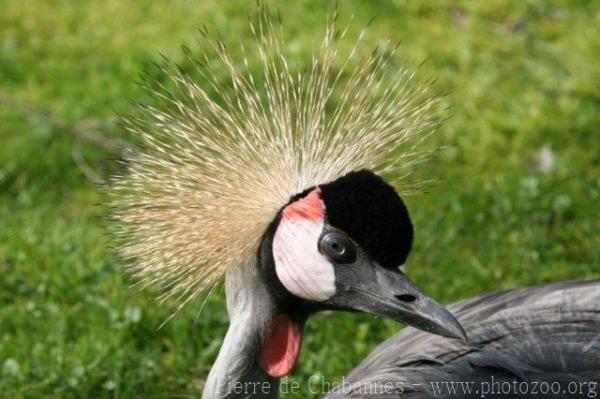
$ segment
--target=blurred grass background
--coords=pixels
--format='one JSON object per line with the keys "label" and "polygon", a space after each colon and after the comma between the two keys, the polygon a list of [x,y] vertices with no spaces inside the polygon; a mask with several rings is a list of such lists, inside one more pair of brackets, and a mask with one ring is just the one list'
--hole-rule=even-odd
{"label": "blurred grass background", "polygon": [[[4,0],[0,12],[0,396],[15,398],[60,397],[180,398],[197,397],[227,326],[222,296],[214,296],[198,317],[198,306],[190,306],[160,330],[158,326],[173,312],[173,304],[156,305],[156,292],[135,290],[109,246],[101,190],[90,180],[110,174],[120,153],[105,146],[129,139],[115,123],[115,112],[130,113],[147,96],[135,83],[139,73],[151,73],[160,53],[177,62],[185,58],[180,46],[202,47],[195,40],[196,29],[204,23],[231,44],[251,38],[246,24],[252,5],[214,1],[124,2],[113,0],[81,2]],[[355,16],[348,39],[349,44],[374,16],[365,45],[367,50],[385,38],[401,42],[401,55],[417,64],[425,60],[419,75],[439,78],[434,89],[446,93],[453,117],[442,126],[431,144],[448,146],[417,171],[417,177],[440,179],[426,194],[406,198],[416,226],[416,244],[406,270],[433,297],[445,303],[483,292],[564,279],[598,277],[600,249],[600,1],[357,1],[339,2],[341,17]],[[402,327],[392,322],[356,314],[325,314],[309,320],[299,366],[290,379],[303,383],[314,373],[332,380],[345,374],[377,344]],[[321,31],[332,5],[313,1],[273,2],[272,7],[281,10],[292,53],[308,54]]]}

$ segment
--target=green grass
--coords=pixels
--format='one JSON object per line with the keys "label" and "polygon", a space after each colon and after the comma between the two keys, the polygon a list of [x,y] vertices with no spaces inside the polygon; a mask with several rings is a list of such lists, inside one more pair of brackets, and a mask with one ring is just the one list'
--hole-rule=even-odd
{"label": "green grass", "polygon": [[[86,178],[73,159],[73,146],[80,146],[85,159],[103,177],[115,168],[116,154],[88,142],[78,143],[71,132],[29,112],[24,115],[14,101],[73,126],[92,120],[106,136],[128,138],[113,122],[115,112],[134,112],[134,103],[147,98],[135,82],[139,73],[149,72],[161,53],[178,62],[184,58],[180,44],[195,46],[195,31],[203,24],[216,29],[230,43],[249,39],[246,23],[250,6],[216,1],[196,2],[177,0],[165,4],[149,1],[123,2],[113,0],[84,2],[5,0],[0,11],[0,89],[5,98],[0,105],[0,396],[13,398],[68,397],[197,397],[227,326],[222,296],[215,296],[198,317],[198,306],[190,306],[162,329],[157,327],[173,312],[174,304],[157,305],[156,292],[135,290],[109,246],[101,191]],[[373,18],[365,48],[387,38],[401,42],[401,55],[415,65],[425,60],[419,75],[438,78],[435,89],[446,93],[452,115],[429,144],[448,146],[415,172],[419,177],[440,179],[427,193],[407,199],[416,227],[416,244],[407,269],[411,277],[435,298],[445,303],[487,291],[566,279],[598,277],[600,259],[600,39],[600,3],[583,1],[506,1],[459,2],[353,1],[340,2],[342,18],[355,13],[350,38]],[[291,378],[304,384],[313,373],[334,380],[357,364],[374,346],[402,327],[395,323],[358,314],[320,314],[309,321],[299,366]],[[310,49],[316,26],[322,27],[330,7],[321,2],[274,2],[282,11],[292,50],[305,55]],[[554,168],[546,174],[531,166],[537,153],[547,146],[556,158]]]}

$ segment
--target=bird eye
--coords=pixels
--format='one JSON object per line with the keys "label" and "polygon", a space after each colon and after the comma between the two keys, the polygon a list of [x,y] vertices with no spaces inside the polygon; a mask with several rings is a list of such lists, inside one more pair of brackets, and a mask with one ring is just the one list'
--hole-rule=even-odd
{"label": "bird eye", "polygon": [[332,261],[339,263],[352,263],[356,258],[356,251],[354,245],[347,236],[337,232],[331,232],[323,235],[319,241],[319,251],[326,256]]}

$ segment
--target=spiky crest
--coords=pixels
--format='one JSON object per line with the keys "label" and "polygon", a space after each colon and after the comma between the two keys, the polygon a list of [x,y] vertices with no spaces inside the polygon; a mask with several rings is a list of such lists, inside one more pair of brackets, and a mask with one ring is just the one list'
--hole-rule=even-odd
{"label": "spiky crest", "polygon": [[[130,262],[130,268],[143,284],[161,284],[167,288],[165,296],[176,294],[186,302],[211,288],[230,267],[254,255],[261,235],[280,208],[295,194],[309,187],[331,181],[351,171],[366,168],[387,176],[403,177],[401,170],[422,159],[423,154],[415,151],[416,144],[434,130],[438,114],[432,111],[439,98],[429,96],[427,87],[413,84],[414,74],[405,69],[386,74],[386,63],[395,56],[396,49],[388,43],[364,58],[358,50],[363,33],[345,57],[338,57],[338,41],[348,29],[336,30],[334,17],[328,25],[322,42],[303,71],[295,73],[287,57],[280,24],[275,22],[267,9],[261,7],[258,19],[251,27],[262,70],[259,74],[251,73],[246,55],[237,63],[221,40],[212,38],[203,30],[203,35],[212,48],[212,54],[205,53],[194,63],[203,80],[197,81],[177,68],[166,68],[172,84],[150,90],[161,106],[142,106],[143,118],[126,118],[127,129],[141,138],[144,149],[128,158],[127,174],[114,178],[111,190],[120,254]],[[210,65],[216,63],[228,75],[223,80]],[[401,194],[413,189],[399,185],[395,184]],[[250,54],[242,47],[242,54]]]}

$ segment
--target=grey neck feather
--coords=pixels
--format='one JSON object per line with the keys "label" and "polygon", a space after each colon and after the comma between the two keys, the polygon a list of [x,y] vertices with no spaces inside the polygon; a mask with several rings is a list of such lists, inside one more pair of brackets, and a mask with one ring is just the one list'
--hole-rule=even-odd
{"label": "grey neck feather", "polygon": [[225,283],[228,315],[230,320],[230,325],[217,358],[210,371],[202,395],[202,399],[247,398],[275,398],[278,392],[279,380],[266,374],[257,363],[257,354],[264,332],[275,315],[275,305],[273,299],[259,275],[254,259],[240,265],[227,272]]}

